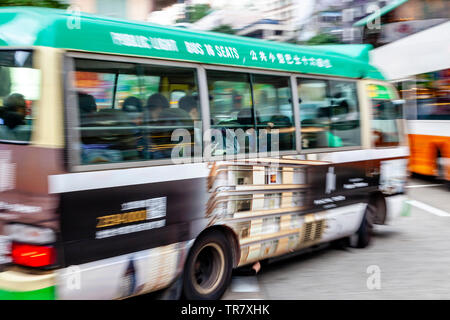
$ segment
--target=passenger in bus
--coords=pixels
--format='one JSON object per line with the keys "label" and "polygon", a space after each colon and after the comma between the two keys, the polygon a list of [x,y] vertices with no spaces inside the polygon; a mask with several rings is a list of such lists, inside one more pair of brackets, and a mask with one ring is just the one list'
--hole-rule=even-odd
{"label": "passenger in bus", "polygon": [[[193,122],[198,121],[200,121],[200,113],[198,110],[198,97],[195,97],[190,95],[186,95],[179,100],[178,104],[181,109],[187,112],[192,120]],[[193,142],[198,146],[202,146],[202,129],[194,126],[193,130]]]}
{"label": "passenger in bus", "polygon": [[161,121],[161,115],[163,111],[169,109],[170,105],[166,97],[158,92],[150,96],[147,100],[146,108],[144,111],[144,123],[145,123],[152,128],[147,127],[143,130],[142,135],[138,142],[138,149],[141,154],[141,158],[148,159],[161,159],[166,158],[166,153],[164,150],[167,139],[167,129],[163,128],[163,124]]}
{"label": "passenger in bus", "polygon": [[77,92],[78,100],[78,105],[80,114],[81,138],[81,160],[83,164],[106,163],[123,161],[123,159],[121,151],[116,149],[111,138],[111,130],[96,130],[96,127],[102,126],[102,124],[109,115],[103,113],[97,112],[97,105],[95,99],[92,95],[81,92]]}
{"label": "passenger in bus", "polygon": [[13,93],[8,96],[5,100],[4,104],[3,123],[11,130],[12,130],[21,125],[25,125],[26,107],[26,103],[23,95],[18,93]]}
{"label": "passenger in bus", "polygon": [[122,110],[125,112],[135,113],[136,112],[142,112],[142,104],[141,100],[134,96],[128,96],[124,101],[122,106]]}
{"label": "passenger in bus", "polygon": [[166,97],[159,93],[155,93],[149,97],[147,101],[147,105],[146,105],[149,116],[151,122],[158,121],[159,117],[161,113],[164,109],[168,109],[170,106],[168,101]]}
{"label": "passenger in bus", "polygon": [[187,112],[193,121],[200,120],[200,114],[198,110],[198,101],[196,97],[190,95],[186,95],[181,98],[178,103],[179,107]]}
{"label": "passenger in bus", "polygon": [[84,114],[96,112],[97,111],[97,107],[95,99],[93,96],[82,92],[77,92],[78,98],[78,102],[80,114]]}
{"label": "passenger in bus", "polygon": [[122,111],[126,113],[131,122],[137,125],[141,125],[142,123],[142,114],[143,108],[142,103],[140,99],[134,96],[128,96],[124,101],[122,105]]}

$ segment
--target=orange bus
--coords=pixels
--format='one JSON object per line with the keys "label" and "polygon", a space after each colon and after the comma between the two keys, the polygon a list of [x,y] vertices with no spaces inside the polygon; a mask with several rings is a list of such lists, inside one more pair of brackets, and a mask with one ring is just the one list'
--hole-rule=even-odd
{"label": "orange bus", "polygon": [[436,26],[373,50],[371,56],[373,63],[381,69],[388,79],[396,83],[397,87],[404,102],[404,114],[407,121],[410,150],[409,171],[414,174],[433,176],[449,185],[450,181],[450,64],[448,44],[450,40],[450,22],[446,22]]}

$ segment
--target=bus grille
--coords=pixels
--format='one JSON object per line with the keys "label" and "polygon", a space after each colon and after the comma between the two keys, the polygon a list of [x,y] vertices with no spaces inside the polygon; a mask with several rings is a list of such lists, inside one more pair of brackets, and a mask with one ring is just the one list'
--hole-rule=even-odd
{"label": "bus grille", "polygon": [[320,239],[322,235],[324,228],[325,224],[325,220],[318,220],[320,221],[309,222],[304,224],[304,230],[302,240],[303,243],[314,242]]}

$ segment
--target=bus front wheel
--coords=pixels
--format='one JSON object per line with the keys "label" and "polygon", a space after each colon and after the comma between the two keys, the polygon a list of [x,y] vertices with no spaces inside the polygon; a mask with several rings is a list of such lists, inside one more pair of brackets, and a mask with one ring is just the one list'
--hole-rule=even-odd
{"label": "bus front wheel", "polygon": [[373,217],[375,216],[375,212],[376,208],[372,204],[368,204],[365,211],[361,224],[358,230],[354,235],[350,237],[350,243],[352,247],[359,248],[365,248],[370,244],[372,236],[373,228]]}
{"label": "bus front wheel", "polygon": [[220,298],[224,293],[228,286],[231,279],[232,267],[232,254],[230,246],[224,234],[220,232],[208,232],[197,239],[192,248],[186,262],[183,280],[183,295],[185,299],[192,300],[215,300]]}

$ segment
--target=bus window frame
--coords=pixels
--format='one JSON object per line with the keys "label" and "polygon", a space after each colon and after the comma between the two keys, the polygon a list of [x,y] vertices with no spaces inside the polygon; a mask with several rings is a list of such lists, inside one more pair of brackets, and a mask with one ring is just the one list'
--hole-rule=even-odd
{"label": "bus window frame", "polygon": [[63,80],[64,100],[64,111],[63,109],[64,119],[65,146],[64,150],[66,162],[66,167],[67,171],[71,171],[77,164],[81,162],[81,158],[79,150],[76,147],[80,140],[80,130],[76,129],[79,123],[78,99],[74,85],[74,80],[71,76],[72,72],[75,68],[74,59],[67,54],[63,54],[63,65],[64,75]]}
{"label": "bus window frame", "polygon": [[[67,79],[64,88],[64,100],[66,104],[63,108],[72,110],[64,114],[72,120],[65,120],[65,132],[67,136],[66,153],[68,156],[69,171],[74,172],[97,171],[101,170],[131,168],[167,165],[174,165],[172,159],[145,160],[139,161],[120,162],[101,164],[90,164],[84,165],[80,163],[81,158],[79,154],[79,149],[75,148],[80,142],[80,137],[78,128],[79,124],[78,98],[76,96],[76,91],[73,86],[75,82],[72,77],[74,69],[74,59],[78,58],[82,59],[101,60],[112,62],[122,62],[149,65],[190,68],[196,71],[196,80],[200,91],[200,87],[199,66],[193,63],[161,60],[147,58],[133,57],[118,55],[112,55],[92,53],[87,53],[75,51],[67,51],[63,56],[72,61],[72,66],[66,69],[67,64],[65,59],[64,69],[67,73],[66,77]],[[198,158],[193,157],[188,158],[190,163],[199,163],[207,161],[204,157]],[[73,131],[77,131],[79,133],[69,133],[69,123]],[[202,121],[204,127],[205,121]]]}
{"label": "bus window frame", "polygon": [[[321,80],[327,82],[327,94],[329,94],[330,88],[329,81],[342,81],[351,82],[355,83],[357,97],[359,117],[360,129],[360,144],[355,146],[332,147],[320,148],[315,148],[301,149],[300,154],[323,153],[327,153],[337,151],[341,151],[362,150],[364,147],[363,138],[364,140],[364,133],[363,120],[364,108],[361,102],[362,102],[363,95],[360,93],[359,84],[361,79],[353,79],[342,77],[338,77],[318,76],[312,75],[294,74],[297,80],[295,89],[298,96],[298,79],[315,80]],[[298,109],[299,118],[298,120],[300,123],[300,109]],[[299,96],[297,99],[297,104],[299,101]],[[301,108],[301,104],[299,104],[299,108]],[[301,122],[300,124],[300,130],[301,128]],[[299,133],[301,137],[301,132],[299,132]]]}

